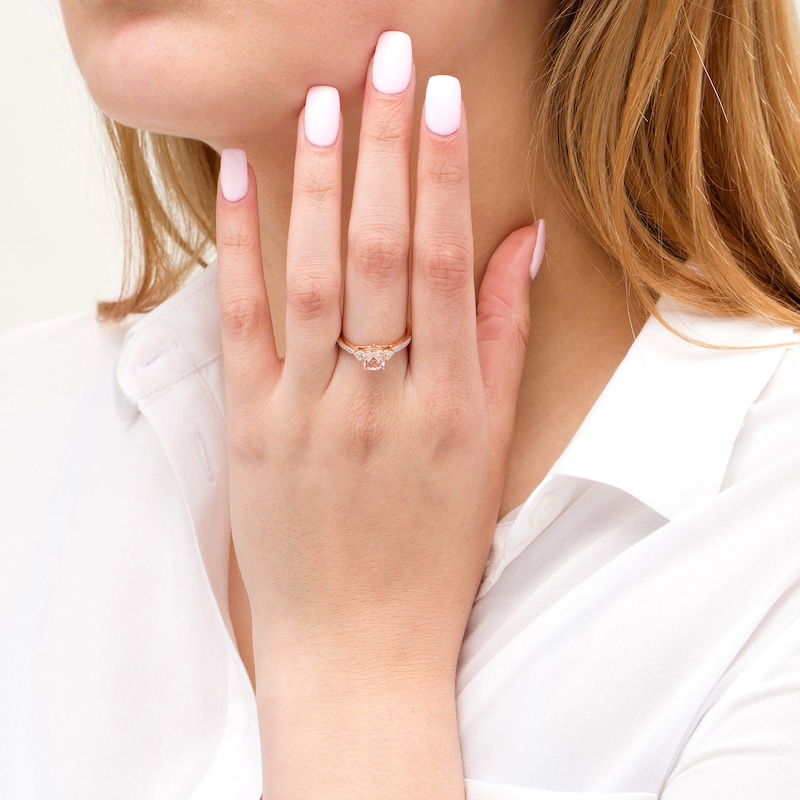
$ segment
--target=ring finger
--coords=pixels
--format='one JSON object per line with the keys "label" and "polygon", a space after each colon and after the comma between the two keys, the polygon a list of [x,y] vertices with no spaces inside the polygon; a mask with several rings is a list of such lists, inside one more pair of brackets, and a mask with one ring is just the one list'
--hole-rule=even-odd
{"label": "ring finger", "polygon": [[410,38],[403,32],[385,32],[379,39],[366,87],[359,144],[359,153],[349,227],[342,333],[347,340],[358,345],[395,343],[405,333],[408,311],[408,264],[410,241],[410,206],[409,169],[414,107],[413,66]]}

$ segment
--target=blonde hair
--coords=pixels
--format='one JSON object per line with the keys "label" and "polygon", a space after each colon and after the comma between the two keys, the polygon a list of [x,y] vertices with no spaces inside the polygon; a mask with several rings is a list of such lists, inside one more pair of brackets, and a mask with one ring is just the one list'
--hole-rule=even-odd
{"label": "blonde hair", "polygon": [[215,202],[219,155],[210,147],[198,141],[140,131],[119,124],[106,117],[104,121],[120,176],[119,187],[125,218],[126,257],[121,296],[117,301],[101,301],[96,305],[100,320],[120,320],[132,313],[142,313],[153,309],[177,291],[197,264],[207,266],[206,258],[215,240]]}
{"label": "blonde hair", "polygon": [[[800,87],[798,83],[794,7],[792,0],[563,0],[549,30],[549,60],[544,73],[544,96],[537,109],[538,141],[543,142],[541,157],[574,216],[621,266],[634,296],[651,312],[662,293],[703,310],[732,315],[758,316],[800,327]],[[174,292],[213,241],[217,154],[201,143],[133,131],[108,121],[130,208],[128,274],[130,290],[118,301],[97,305],[101,318],[116,319],[152,308]],[[137,254],[139,265],[137,281],[132,278]]]}

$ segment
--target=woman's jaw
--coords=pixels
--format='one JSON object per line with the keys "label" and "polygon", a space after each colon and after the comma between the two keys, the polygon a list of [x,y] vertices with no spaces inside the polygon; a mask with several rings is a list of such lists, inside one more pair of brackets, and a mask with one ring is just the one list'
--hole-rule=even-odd
{"label": "woman's jaw", "polygon": [[332,85],[340,91],[344,116],[358,116],[369,62],[381,32],[401,29],[412,36],[418,80],[423,81],[431,74],[456,74],[465,86],[465,97],[483,90],[473,78],[494,72],[499,61],[528,64],[537,32],[547,20],[546,3],[531,3],[527,0],[432,0],[400,3],[390,0],[323,2],[316,0],[179,0],[134,2],[123,0],[61,0],[67,31],[76,60],[95,102],[107,116],[130,127],[201,140],[219,149],[265,141],[279,134],[292,135],[309,86]]}
{"label": "woman's jaw", "polygon": [[[354,178],[361,107],[370,60],[381,32],[398,29],[411,35],[414,54],[418,121],[428,76],[448,73],[460,78],[469,130],[470,160],[477,277],[491,253],[509,232],[549,212],[544,202],[532,207],[526,167],[530,142],[531,65],[542,61],[543,31],[553,12],[554,0],[495,0],[446,0],[321,2],[317,0],[240,0],[161,3],[135,8],[110,0],[61,0],[75,57],[97,104],[108,116],[130,127],[201,140],[216,149],[239,148],[246,150],[258,180],[266,271],[283,263],[298,119],[311,85],[334,85],[340,92],[344,121],[344,227]],[[533,196],[546,198],[552,194],[539,178]]]}

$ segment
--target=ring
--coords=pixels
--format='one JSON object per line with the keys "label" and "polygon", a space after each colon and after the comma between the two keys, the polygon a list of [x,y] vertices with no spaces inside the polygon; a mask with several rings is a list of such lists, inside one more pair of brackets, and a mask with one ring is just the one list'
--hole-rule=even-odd
{"label": "ring", "polygon": [[338,346],[343,350],[353,355],[362,365],[365,370],[375,371],[384,369],[388,360],[396,353],[406,348],[411,343],[411,328],[407,327],[405,334],[394,343],[387,345],[374,344],[366,345],[356,345],[350,342],[340,335],[337,340]]}

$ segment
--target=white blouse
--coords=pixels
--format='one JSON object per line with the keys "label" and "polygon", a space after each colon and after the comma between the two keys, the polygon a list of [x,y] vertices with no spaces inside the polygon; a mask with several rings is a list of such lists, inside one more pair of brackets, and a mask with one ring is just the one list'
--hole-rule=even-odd
{"label": "white blouse", "polygon": [[[500,522],[463,647],[457,687],[467,800],[796,800],[800,795],[800,347],[786,347],[793,331],[749,321],[714,319],[662,301],[658,308],[672,325],[704,342],[732,346],[780,345],[766,349],[718,350],[688,344],[651,317],[559,462],[519,509]],[[222,363],[215,277],[213,265],[155,311],[118,324],[100,324],[84,313],[0,338],[0,797],[5,799],[146,800],[257,800],[262,786],[255,697],[231,635],[227,596],[229,522]]]}

